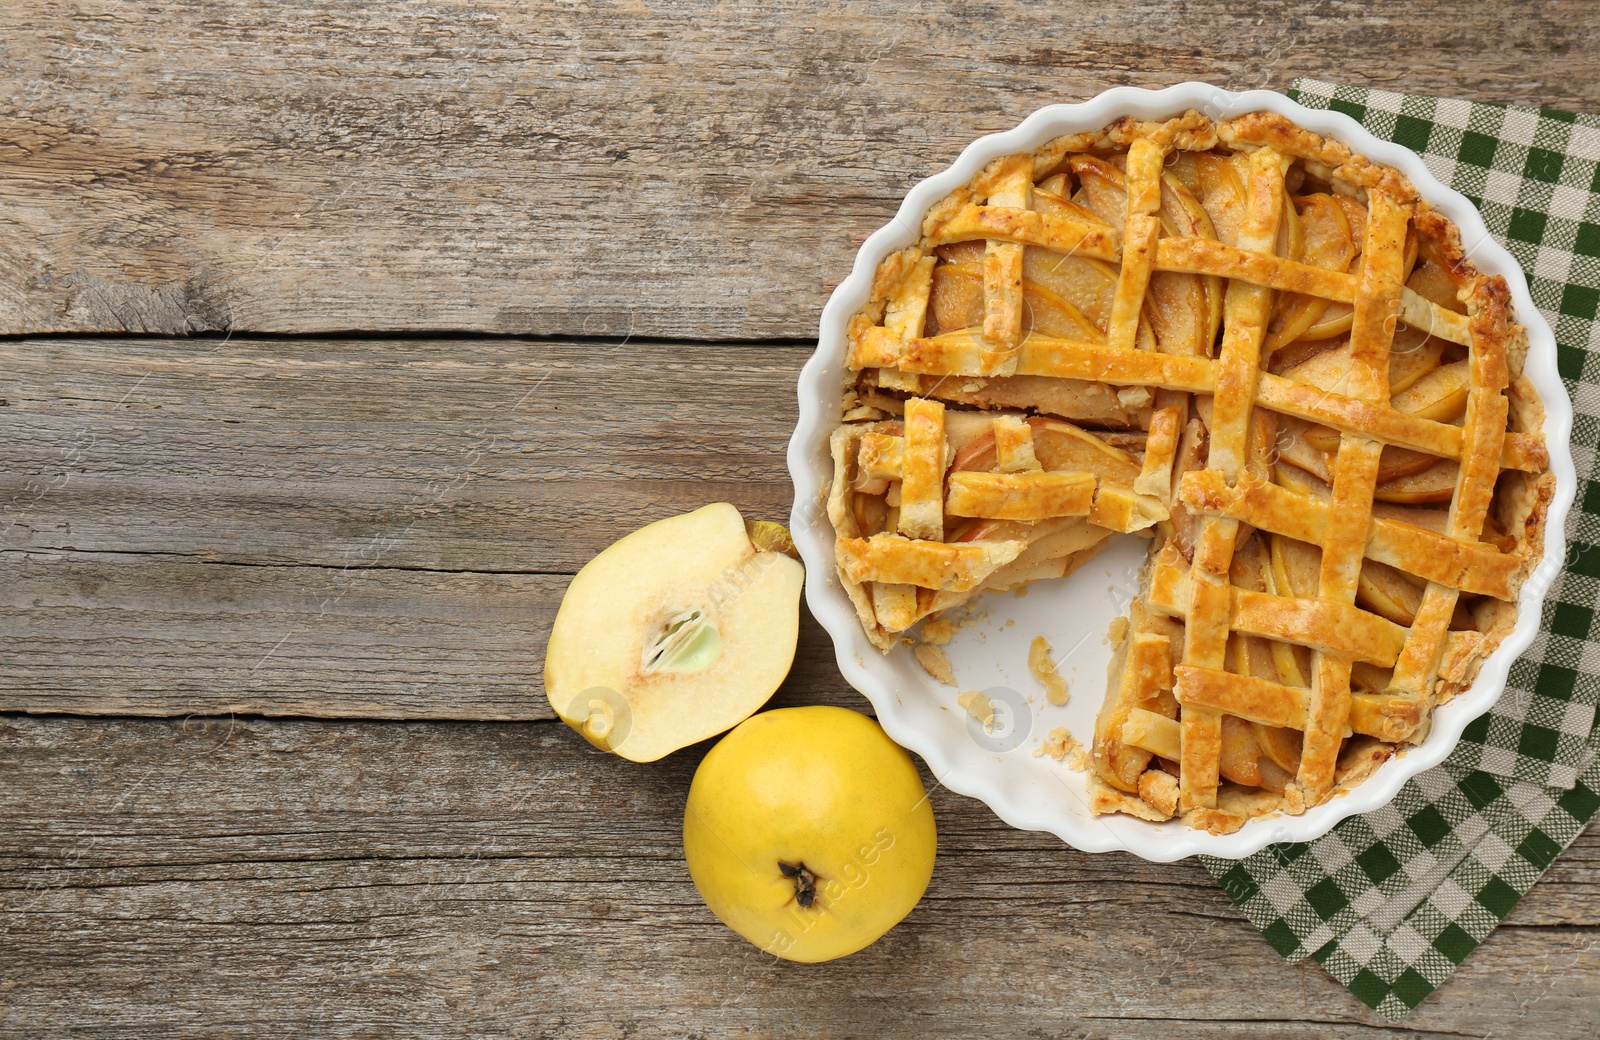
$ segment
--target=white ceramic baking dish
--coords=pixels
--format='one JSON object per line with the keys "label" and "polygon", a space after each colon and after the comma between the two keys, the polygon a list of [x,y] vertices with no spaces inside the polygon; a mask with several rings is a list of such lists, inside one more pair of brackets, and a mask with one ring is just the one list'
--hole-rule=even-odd
{"label": "white ceramic baking dish", "polygon": [[[1531,644],[1540,623],[1540,603],[1565,558],[1564,523],[1576,483],[1568,442],[1573,412],[1557,370],[1554,336],[1534,306],[1518,264],[1490,235],[1474,206],[1433,177],[1418,154],[1378,139],[1342,113],[1307,109],[1273,91],[1235,93],[1195,82],[1156,91],[1119,86],[1083,103],[1042,107],[1012,130],[975,140],[951,166],[911,188],[894,219],[868,238],[823,312],[817,349],[799,377],[799,421],[787,452],[796,492],[791,529],[807,568],[806,591],[809,608],[832,637],[842,675],[870,700],[883,727],[896,741],[922,756],[941,785],[986,802],[1002,819],[1019,828],[1050,831],[1080,851],[1128,851],[1149,860],[1170,861],[1201,853],[1237,859],[1274,842],[1304,841],[1320,836],[1345,817],[1374,810],[1391,800],[1406,780],[1446,759],[1467,723],[1487,711],[1501,694],[1511,662]],[[1124,816],[1092,817],[1086,803],[1086,774],[1031,751],[1050,729],[1062,725],[1087,744],[1105,689],[1108,623],[1128,607],[1149,542],[1117,535],[1108,549],[1068,578],[1032,585],[1024,598],[1006,593],[985,596],[947,649],[962,690],[986,690],[997,707],[996,725],[987,733],[956,704],[957,691],[928,677],[903,644],[884,656],[867,641],[834,569],[833,532],[823,505],[831,470],[826,439],[839,420],[848,319],[867,301],[873,273],[883,257],[916,241],[924,211],[996,157],[1032,149],[1057,136],[1099,128],[1124,115],[1153,119],[1174,116],[1192,107],[1220,120],[1251,111],[1272,110],[1405,173],[1423,196],[1458,225],[1467,251],[1480,270],[1505,276],[1530,344],[1526,370],[1547,408],[1546,439],[1558,487],[1547,524],[1544,559],[1521,589],[1519,619],[1513,632],[1485,662],[1473,687],[1436,711],[1430,735],[1345,794],[1297,816],[1278,815],[1252,820],[1234,835],[1211,835],[1175,822],[1156,824]],[[1050,707],[1026,666],[1027,645],[1038,634],[1048,637],[1073,692],[1066,708]]]}

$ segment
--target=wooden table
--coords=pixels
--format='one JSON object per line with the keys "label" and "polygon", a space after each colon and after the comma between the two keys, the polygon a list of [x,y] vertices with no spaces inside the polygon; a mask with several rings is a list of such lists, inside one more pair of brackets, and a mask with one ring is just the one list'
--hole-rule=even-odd
{"label": "wooden table", "polygon": [[[0,418],[5,460],[0,479],[0,1036],[918,1036],[1347,1037],[1371,1035],[1594,1037],[1600,976],[1600,834],[1591,828],[1458,974],[1401,1027],[1386,1026],[1314,965],[1284,965],[1197,866],[1088,855],[1003,825],[981,804],[937,790],[942,850],[932,889],[911,917],[880,944],[844,961],[811,968],[772,962],[715,922],[688,881],[678,839],[684,791],[703,747],[642,767],[595,752],[550,718],[540,687],[543,639],[569,575],[598,549],[638,523],[725,497],[756,516],[785,516],[791,495],[781,453],[795,415],[793,385],[829,287],[910,184],[1044,102],[1082,99],[1111,84],[1207,79],[1229,87],[1285,86],[1294,75],[1600,112],[1600,25],[1588,0],[1513,5],[1419,0],[1407,5],[1175,2],[913,5],[632,3],[82,0],[0,8]],[[807,619],[796,669],[776,702],[867,705],[839,679],[825,635]]]}

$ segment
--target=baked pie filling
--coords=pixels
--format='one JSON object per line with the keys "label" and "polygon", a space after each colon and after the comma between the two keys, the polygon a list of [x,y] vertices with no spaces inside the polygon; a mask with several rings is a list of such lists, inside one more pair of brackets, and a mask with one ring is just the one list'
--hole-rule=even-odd
{"label": "baked pie filling", "polygon": [[995,161],[927,212],[920,241],[879,264],[869,303],[851,319],[843,423],[830,435],[834,472],[828,500],[840,577],[872,642],[884,652],[976,594],[1068,574],[1119,532],[1150,539],[1149,560],[1119,639],[1089,756],[1092,808],[1226,832],[1267,811],[1299,813],[1364,778],[1399,747],[1425,739],[1432,708],[1470,685],[1481,661],[1515,624],[1517,587],[1542,555],[1544,517],[1554,486],[1542,437],[1543,407],[1522,371],[1526,345],[1502,277],[1480,275],[1464,254],[1457,230],[1399,174],[1270,112],[1215,122],[1193,111],[1166,122],[1121,121]]}

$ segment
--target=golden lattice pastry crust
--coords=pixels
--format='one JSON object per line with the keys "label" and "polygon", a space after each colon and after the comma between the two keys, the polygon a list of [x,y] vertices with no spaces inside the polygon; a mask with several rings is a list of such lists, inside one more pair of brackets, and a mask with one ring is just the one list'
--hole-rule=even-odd
{"label": "golden lattice pastry crust", "polygon": [[1464,255],[1456,227],[1419,197],[1405,177],[1270,112],[1215,122],[1193,111],[1164,123],[1126,120],[997,160],[926,213],[920,241],[879,264],[869,304],[851,319],[843,422],[830,437],[834,471],[828,502],[841,577],[870,639],[882,650],[976,593],[1068,574],[1119,531],[1151,539],[1150,560],[1118,644],[1090,755],[1092,808],[1226,832],[1267,811],[1301,812],[1366,777],[1399,746],[1425,738],[1432,708],[1465,687],[1515,620],[1517,588],[1539,558],[1553,481],[1541,433],[1544,411],[1521,369],[1526,346],[1502,277],[1481,275]]}

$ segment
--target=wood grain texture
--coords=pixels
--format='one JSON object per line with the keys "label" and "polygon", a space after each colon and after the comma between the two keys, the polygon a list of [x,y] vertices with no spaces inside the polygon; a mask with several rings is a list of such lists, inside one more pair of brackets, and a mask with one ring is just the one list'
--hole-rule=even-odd
{"label": "wood grain texture", "polygon": [[[0,711],[175,716],[234,712],[286,716],[416,719],[553,719],[542,682],[545,642],[569,577],[561,575],[230,565],[161,555],[0,551]],[[802,606],[800,641],[794,667],[773,703],[863,703],[838,673],[831,642]]]}
{"label": "wood grain texture", "polygon": [[1151,865],[1122,855],[1080,855],[1044,835],[1012,831],[978,803],[935,789],[942,850],[932,886],[920,907],[883,941],[844,961],[809,967],[771,961],[721,926],[699,901],[682,863],[679,830],[686,787],[701,748],[643,767],[594,752],[559,724],[279,723],[257,719],[104,721],[0,718],[0,1029],[7,1037],[200,1035],[621,1038],[662,1036],[959,1037],[1249,1037],[1297,1040],[1392,1036],[1592,1038],[1594,988],[1600,981],[1600,834],[1591,831],[1436,995],[1400,1027],[1384,1025],[1314,964],[1284,965],[1195,864]]}
{"label": "wood grain texture", "polygon": [[[912,183],[1047,101],[1082,99],[1116,83],[1284,87],[1296,74],[1497,101],[1600,109],[1600,25],[1587,0],[1515,6],[1423,0],[1408,5],[1167,3],[754,4],[291,0],[84,0],[0,8],[0,334],[111,333],[119,338],[0,340],[0,711],[155,714],[164,720],[0,715],[0,1036],[829,1037],[1591,1037],[1600,971],[1600,835],[1591,828],[1445,987],[1399,1027],[1384,1025],[1314,964],[1283,965],[1198,866],[1087,856],[1002,824],[981,804],[935,789],[942,855],[928,898],[887,940],[843,962],[806,968],[770,961],[720,926],[697,898],[680,858],[682,800],[702,746],[641,767],[595,752],[554,722],[272,721],[259,714],[541,719],[542,640],[569,575],[603,545],[643,522],[723,497],[754,515],[782,517],[791,495],[781,453],[794,419],[794,381],[829,286]],[[866,704],[840,680],[826,637],[805,617],[796,669],[774,703]],[[249,333],[536,333],[549,339],[251,339]],[[126,336],[211,331],[230,335],[178,341]]]}
{"label": "wood grain texture", "polygon": [[0,343],[0,415],[6,423],[8,464],[0,474],[0,547],[171,554],[214,562],[570,574],[611,541],[646,522],[725,498],[756,518],[786,519],[793,497],[783,455],[797,413],[795,383],[810,348],[649,342],[470,340],[33,340]]}
{"label": "wood grain texture", "polygon": [[[164,715],[233,712],[347,717],[528,719],[552,717],[542,691],[543,645],[569,576],[604,546],[646,522],[726,498],[752,517],[786,519],[793,495],[782,454],[794,421],[794,382],[808,349],[736,345],[485,340],[33,340],[0,343],[0,415],[6,423],[8,464],[0,473],[0,710]],[[825,636],[807,617],[796,667],[782,697],[839,698],[847,693]]]}
{"label": "wood grain texture", "polygon": [[431,330],[735,339],[810,336],[830,282],[847,271],[859,238],[889,220],[908,185],[947,165],[975,136],[1008,128],[1045,102],[1082,100],[1114,84],[1162,85],[1199,78],[1233,88],[1284,87],[1297,75],[1491,101],[1600,110],[1600,17],[1590,0],[1513,4],[1426,0],[1401,5],[1163,2],[844,4],[557,3],[516,0],[399,0],[378,4],[292,0],[266,6],[234,0],[86,0],[68,5],[7,4],[0,12],[0,159],[0,333]]}

